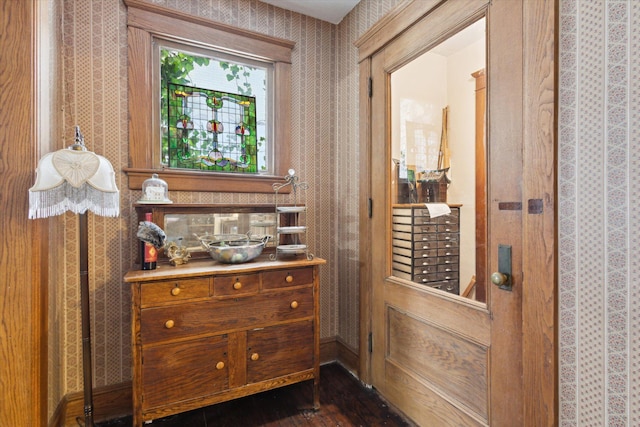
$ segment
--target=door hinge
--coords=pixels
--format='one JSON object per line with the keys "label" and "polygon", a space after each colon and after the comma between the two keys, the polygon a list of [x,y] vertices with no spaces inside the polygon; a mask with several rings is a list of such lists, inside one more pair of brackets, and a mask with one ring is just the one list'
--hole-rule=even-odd
{"label": "door hinge", "polygon": [[368,95],[371,99],[372,95],[373,88],[372,83],[372,79],[373,78],[369,77],[368,82]]}
{"label": "door hinge", "polygon": [[371,220],[372,216],[373,202],[371,198],[368,198],[368,218],[370,218]]}
{"label": "door hinge", "polygon": [[371,331],[368,335],[368,349],[369,353],[372,353],[373,348],[372,339],[372,335]]}

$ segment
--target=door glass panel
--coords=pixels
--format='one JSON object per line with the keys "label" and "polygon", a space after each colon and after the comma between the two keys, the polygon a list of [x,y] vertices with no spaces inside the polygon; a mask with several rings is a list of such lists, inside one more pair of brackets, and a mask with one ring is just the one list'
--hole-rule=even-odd
{"label": "door glass panel", "polygon": [[[485,230],[478,230],[475,224],[485,224],[486,209],[476,202],[476,183],[484,184],[484,125],[476,126],[477,121],[485,122],[484,93],[478,93],[478,76],[484,80],[486,64],[486,51],[485,20],[483,17],[391,73],[391,136],[392,264],[392,275],[429,287],[485,302],[484,290],[477,292],[481,284],[476,283],[476,273],[483,270],[487,259],[477,259],[476,247],[484,244]],[[485,194],[485,188],[479,188],[480,195]]]}

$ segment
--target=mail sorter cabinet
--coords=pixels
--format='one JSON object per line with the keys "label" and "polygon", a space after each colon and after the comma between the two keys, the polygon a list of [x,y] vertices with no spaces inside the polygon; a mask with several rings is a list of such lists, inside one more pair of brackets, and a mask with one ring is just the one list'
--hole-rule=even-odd
{"label": "mail sorter cabinet", "polygon": [[424,204],[401,204],[393,206],[392,242],[393,270],[394,275],[408,280],[459,295],[459,258],[460,236],[459,229],[460,211],[459,206],[450,206],[451,214],[431,218],[428,210]]}
{"label": "mail sorter cabinet", "polygon": [[318,305],[319,265],[325,263],[323,259],[282,261],[272,261],[263,257],[246,264],[222,265],[209,261],[198,261],[177,267],[166,266],[150,271],[133,270],[126,274],[124,281],[132,285],[133,426],[141,426],[144,422],[302,381],[313,380],[314,407],[319,407],[319,310]]}

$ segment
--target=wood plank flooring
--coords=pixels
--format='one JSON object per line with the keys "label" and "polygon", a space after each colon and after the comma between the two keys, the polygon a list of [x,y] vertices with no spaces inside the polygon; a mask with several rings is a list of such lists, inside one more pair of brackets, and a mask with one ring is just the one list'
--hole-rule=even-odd
{"label": "wood plank flooring", "polygon": [[[334,427],[360,426],[364,427],[387,426],[414,426],[386,404],[374,390],[364,387],[357,379],[341,366],[337,364],[321,365],[320,388],[320,398],[321,408],[317,411],[312,410],[312,388],[310,382],[301,383],[216,405],[157,420],[152,423],[149,427],[250,427],[254,426],[291,427],[305,426]],[[131,426],[131,417],[99,423],[96,427],[110,427]]]}

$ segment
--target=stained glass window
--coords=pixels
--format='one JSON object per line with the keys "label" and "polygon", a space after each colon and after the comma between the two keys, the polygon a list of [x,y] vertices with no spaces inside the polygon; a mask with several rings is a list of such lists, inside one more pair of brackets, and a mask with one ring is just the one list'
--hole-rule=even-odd
{"label": "stained glass window", "polygon": [[251,174],[269,172],[269,124],[267,107],[268,85],[270,70],[268,65],[241,62],[228,55],[212,56],[202,56],[168,48],[161,48],[161,156],[163,165],[170,168]]}

